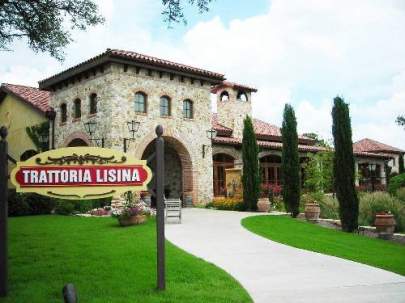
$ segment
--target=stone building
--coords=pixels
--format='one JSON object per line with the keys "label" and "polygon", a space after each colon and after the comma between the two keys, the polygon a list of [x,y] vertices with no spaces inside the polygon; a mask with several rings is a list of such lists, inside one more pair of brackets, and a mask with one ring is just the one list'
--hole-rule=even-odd
{"label": "stone building", "polygon": [[[215,196],[225,195],[227,190],[226,171],[232,168],[237,169],[242,167],[241,145],[244,116],[252,114],[252,94],[256,92],[255,88],[226,81],[224,75],[217,73],[129,51],[107,49],[105,52],[51,77],[39,82],[39,88],[50,92],[48,103],[56,112],[54,139],[55,147],[95,145],[123,150],[139,158],[146,159],[153,153],[153,141],[155,137],[155,127],[159,124],[164,126],[166,179],[165,190],[167,197],[191,197],[193,204],[207,203]],[[280,184],[281,144],[281,133],[279,128],[269,123],[254,119],[255,130],[261,151],[259,155],[263,184]],[[299,140],[299,149],[301,161],[305,161],[307,154],[322,151],[322,147],[315,146],[315,141],[300,135]],[[388,155],[369,152],[355,154],[358,159],[366,158],[371,162],[383,163],[391,159]],[[217,99],[217,113],[211,113],[211,94],[215,94]]]}

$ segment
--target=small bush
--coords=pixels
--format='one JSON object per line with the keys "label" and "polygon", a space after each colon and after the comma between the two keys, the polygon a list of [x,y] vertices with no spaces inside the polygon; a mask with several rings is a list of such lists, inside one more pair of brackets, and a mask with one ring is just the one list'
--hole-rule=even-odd
{"label": "small bush", "polygon": [[389,181],[388,190],[390,194],[395,195],[398,189],[402,187],[405,187],[405,173],[404,173],[402,174],[401,174],[391,178]]}
{"label": "small bush", "polygon": [[336,198],[332,197],[331,195],[327,195],[321,192],[314,192],[306,194],[301,196],[300,208],[303,213],[306,203],[315,201],[319,204],[320,208],[320,217],[322,218],[335,219],[339,219],[339,204]]}
{"label": "small bush", "polygon": [[75,202],[70,200],[59,200],[56,202],[55,213],[57,214],[64,215],[68,215],[72,214],[75,210]]}
{"label": "small bush", "polygon": [[403,188],[399,188],[396,192],[396,197],[403,202],[405,202],[405,187],[401,187]]}
{"label": "small bush", "polygon": [[246,209],[245,205],[243,202],[243,200],[234,198],[217,198],[212,201],[212,206],[220,210],[233,210],[242,211]]}
{"label": "small bush", "polygon": [[53,210],[55,206],[55,200],[51,198],[38,195],[34,193],[18,193],[14,190],[10,189],[8,192],[8,212],[9,216],[16,216],[35,215],[50,214]]}
{"label": "small bush", "polygon": [[359,218],[359,225],[373,225],[374,223],[376,213],[386,211],[391,212],[394,216],[397,224],[396,227],[396,231],[404,231],[405,227],[405,205],[397,198],[392,196],[387,193],[381,192],[376,192],[372,193],[365,193],[360,197]]}

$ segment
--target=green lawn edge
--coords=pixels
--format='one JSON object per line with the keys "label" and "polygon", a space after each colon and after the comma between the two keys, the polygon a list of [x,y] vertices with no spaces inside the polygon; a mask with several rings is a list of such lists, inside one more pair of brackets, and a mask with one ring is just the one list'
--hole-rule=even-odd
{"label": "green lawn edge", "polygon": [[50,215],[13,218],[9,218],[9,297],[0,300],[1,303],[32,302],[62,302],[62,288],[65,283],[73,283],[77,288],[80,302],[102,303],[115,302],[121,303],[132,302],[202,302],[253,302],[249,295],[239,282],[223,270],[182,250],[166,240],[166,257],[167,291],[156,291],[156,225],[154,219],[150,219],[146,224],[123,228],[119,227],[116,218],[90,218]]}
{"label": "green lawn edge", "polygon": [[347,233],[319,226],[302,220],[296,219],[287,216],[259,215],[242,219],[241,223],[243,227],[252,232],[263,237],[279,243],[294,247],[337,257],[369,265],[403,275],[405,275],[405,246],[398,243],[370,238],[360,235]]}

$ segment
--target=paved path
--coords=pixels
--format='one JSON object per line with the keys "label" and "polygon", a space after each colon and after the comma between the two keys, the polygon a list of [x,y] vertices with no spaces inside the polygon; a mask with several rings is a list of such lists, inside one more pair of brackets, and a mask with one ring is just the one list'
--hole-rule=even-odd
{"label": "paved path", "polygon": [[387,302],[405,302],[405,277],[383,270],[338,258],[294,248],[274,242],[256,235],[244,229],[240,223],[241,219],[256,214],[235,212],[217,211],[195,208],[183,210],[183,224],[166,224],[166,236],[171,242],[194,255],[213,263],[227,271],[243,285],[255,302],[275,303],[280,302]]}

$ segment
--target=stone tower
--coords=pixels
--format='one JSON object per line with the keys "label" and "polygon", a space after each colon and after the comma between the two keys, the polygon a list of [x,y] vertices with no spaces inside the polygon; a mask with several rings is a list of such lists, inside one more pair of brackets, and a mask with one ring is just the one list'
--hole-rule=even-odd
{"label": "stone tower", "polygon": [[217,100],[217,115],[219,123],[229,128],[233,128],[233,137],[238,138],[242,138],[243,128],[243,121],[247,114],[248,115],[252,116],[251,92],[257,92],[257,89],[234,83],[224,81],[223,83],[213,88],[212,93],[216,94]]}

